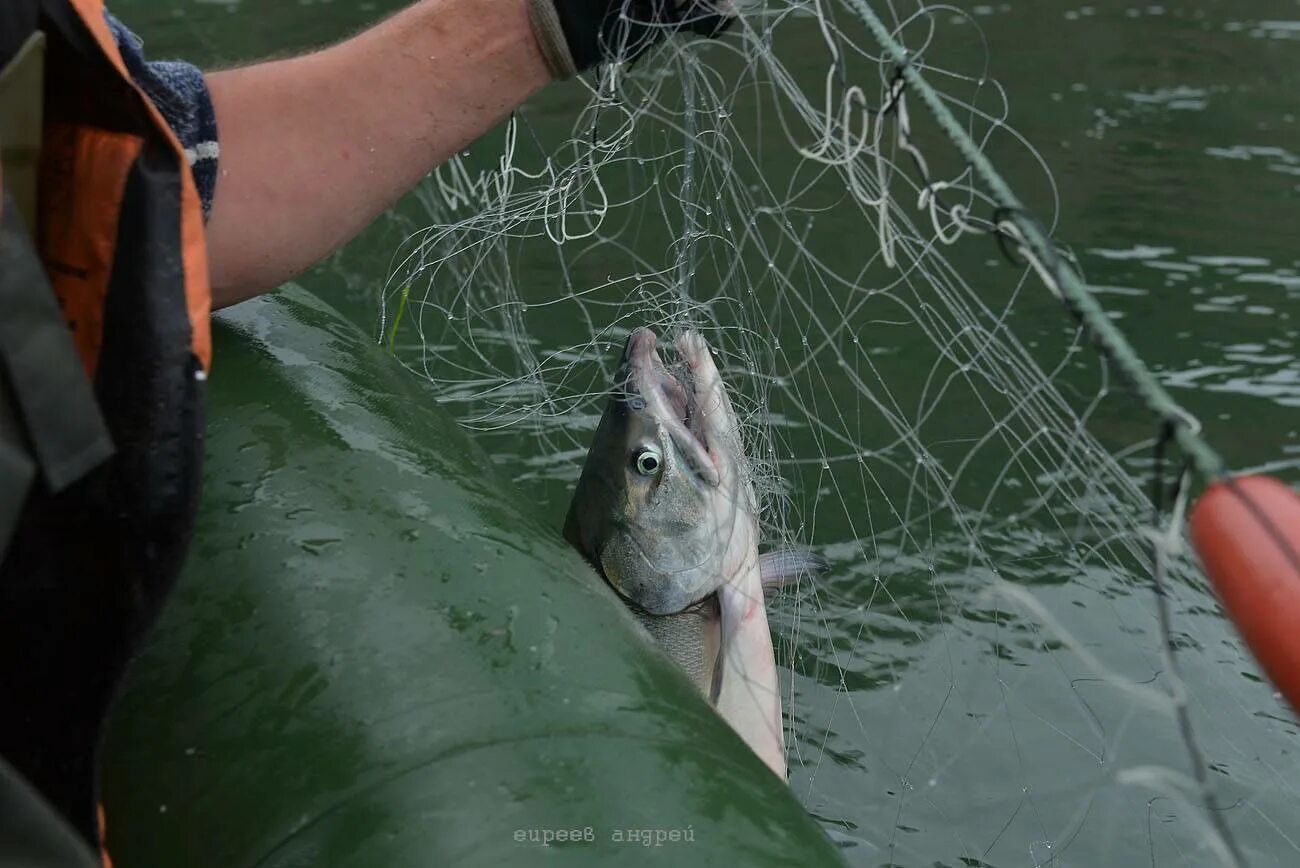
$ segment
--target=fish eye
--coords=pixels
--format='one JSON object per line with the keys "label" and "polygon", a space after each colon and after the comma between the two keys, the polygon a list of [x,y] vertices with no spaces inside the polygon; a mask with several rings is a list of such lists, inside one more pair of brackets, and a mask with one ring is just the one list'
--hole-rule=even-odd
{"label": "fish eye", "polygon": [[656,446],[647,445],[640,448],[635,454],[633,464],[638,473],[644,476],[653,476],[658,473],[662,465],[662,454]]}

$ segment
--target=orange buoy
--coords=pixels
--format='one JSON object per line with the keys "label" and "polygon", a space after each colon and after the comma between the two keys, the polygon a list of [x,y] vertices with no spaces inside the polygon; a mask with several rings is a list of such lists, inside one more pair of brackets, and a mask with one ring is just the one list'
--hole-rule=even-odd
{"label": "orange buoy", "polygon": [[114,868],[112,861],[108,853],[106,843],[106,826],[104,806],[101,802],[97,807],[98,822],[100,846],[100,855],[102,868]]}
{"label": "orange buoy", "polygon": [[1223,604],[1261,666],[1294,709],[1300,711],[1300,495],[1276,479],[1261,475],[1216,482],[1200,497],[1191,514],[1191,539]]}

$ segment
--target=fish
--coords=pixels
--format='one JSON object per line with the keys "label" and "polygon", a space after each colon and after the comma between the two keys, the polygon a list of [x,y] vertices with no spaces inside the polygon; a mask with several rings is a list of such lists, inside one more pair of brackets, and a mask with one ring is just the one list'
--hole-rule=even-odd
{"label": "fish", "polygon": [[826,562],[809,552],[785,549],[760,555],[757,505],[737,418],[707,342],[697,331],[685,331],[675,339],[676,361],[667,366],[659,356],[655,332],[641,327],[628,336],[605,409],[584,462],[565,523],[564,536],[590,562],[659,647],[676,663],[755,753],[784,781],[786,772],[781,702],[772,642],[766,614],[765,593],[796,576],[824,572]]}

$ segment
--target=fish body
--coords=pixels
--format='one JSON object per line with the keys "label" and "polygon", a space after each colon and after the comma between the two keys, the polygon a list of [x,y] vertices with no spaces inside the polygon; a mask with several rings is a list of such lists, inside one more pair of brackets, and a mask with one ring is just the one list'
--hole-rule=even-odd
{"label": "fish body", "polygon": [[655,642],[674,663],[685,672],[701,693],[715,703],[718,696],[715,684],[721,637],[721,614],[717,594],[712,594],[681,612],[670,615],[653,615],[634,607],[630,607],[634,616]]}
{"label": "fish body", "polygon": [[676,340],[678,359],[670,369],[659,357],[654,332],[640,328],[629,336],[608,402],[578,482],[565,527],[565,537],[590,560],[667,655],[683,669],[760,758],[784,779],[786,771],[780,697],[763,587],[815,566],[815,559],[786,552],[760,557],[756,502],[734,412],[705,340],[691,331]]}

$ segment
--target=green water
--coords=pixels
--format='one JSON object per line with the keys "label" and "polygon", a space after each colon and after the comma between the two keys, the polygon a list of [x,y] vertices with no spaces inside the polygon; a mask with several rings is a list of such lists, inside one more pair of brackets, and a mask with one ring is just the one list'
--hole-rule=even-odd
{"label": "green water", "polygon": [[[1300,271],[1293,221],[1300,216],[1300,2],[1198,2],[1178,4],[959,3],[979,26],[953,15],[930,53],[949,68],[998,79],[1008,95],[1011,123],[1038,151],[1060,190],[1056,236],[1070,243],[1108,310],[1233,467],[1300,481],[1300,364],[1295,350]],[[924,546],[910,550],[885,533],[869,540],[856,520],[868,487],[837,462],[827,473],[795,469],[792,502],[836,567],[816,601],[778,607],[774,619],[795,674],[793,787],[858,864],[1078,865],[1213,864],[1194,825],[1195,811],[1116,780],[1117,771],[1149,764],[1186,770],[1186,757],[1172,722],[1143,708],[1022,628],[991,644],[987,625],[1001,623],[977,594],[985,575],[968,567],[964,536],[936,521]],[[1176,628],[1199,731],[1220,799],[1251,865],[1293,865],[1300,861],[1300,811],[1293,718],[1261,683],[1202,591],[1180,595]],[[1024,505],[1013,487],[999,485],[984,511],[991,519],[981,544],[999,556],[1003,576],[1032,584],[1110,668],[1136,681],[1158,681],[1161,669],[1140,570],[1116,578],[1093,563],[1069,563],[1071,548],[1040,522],[998,523]],[[395,4],[132,1],[112,5],[145,38],[154,57],[179,55],[211,66],[327,43],[394,8]],[[411,199],[300,282],[372,330],[393,254],[411,230],[428,222],[422,206]],[[533,435],[483,437],[509,476],[559,524],[578,463],[568,452],[547,454]],[[1141,483],[1149,472],[1154,420],[1123,399],[1102,402],[1088,426],[1109,450],[1126,452],[1124,467]],[[1009,327],[1046,365],[1061,355],[1071,329],[1058,304],[1037,288],[1017,298]],[[894,393],[925,393],[930,367],[907,362],[927,342],[906,326],[874,331]],[[1053,196],[1023,148],[995,144],[994,156],[1032,206],[1050,213]],[[531,116],[541,133],[566,131],[586,93],[569,84],[541,95]],[[810,244],[850,268],[865,244],[850,226],[830,225]],[[991,242],[958,260],[971,281],[1005,284],[1007,272]],[[967,436],[966,411],[956,394],[942,407],[940,439]],[[529,328],[548,346],[570,340],[560,322],[538,317]],[[1069,376],[1085,397],[1097,389],[1095,364]],[[787,144],[773,127],[758,144],[777,161]],[[804,393],[805,406],[838,409],[834,396]],[[998,467],[973,471],[970,486],[988,485]],[[491,147],[472,149],[471,161],[492,162]],[[897,503],[911,488],[883,483]],[[792,428],[796,447],[816,438]],[[887,578],[887,603],[874,589]],[[810,49],[806,69],[821,63]]]}

